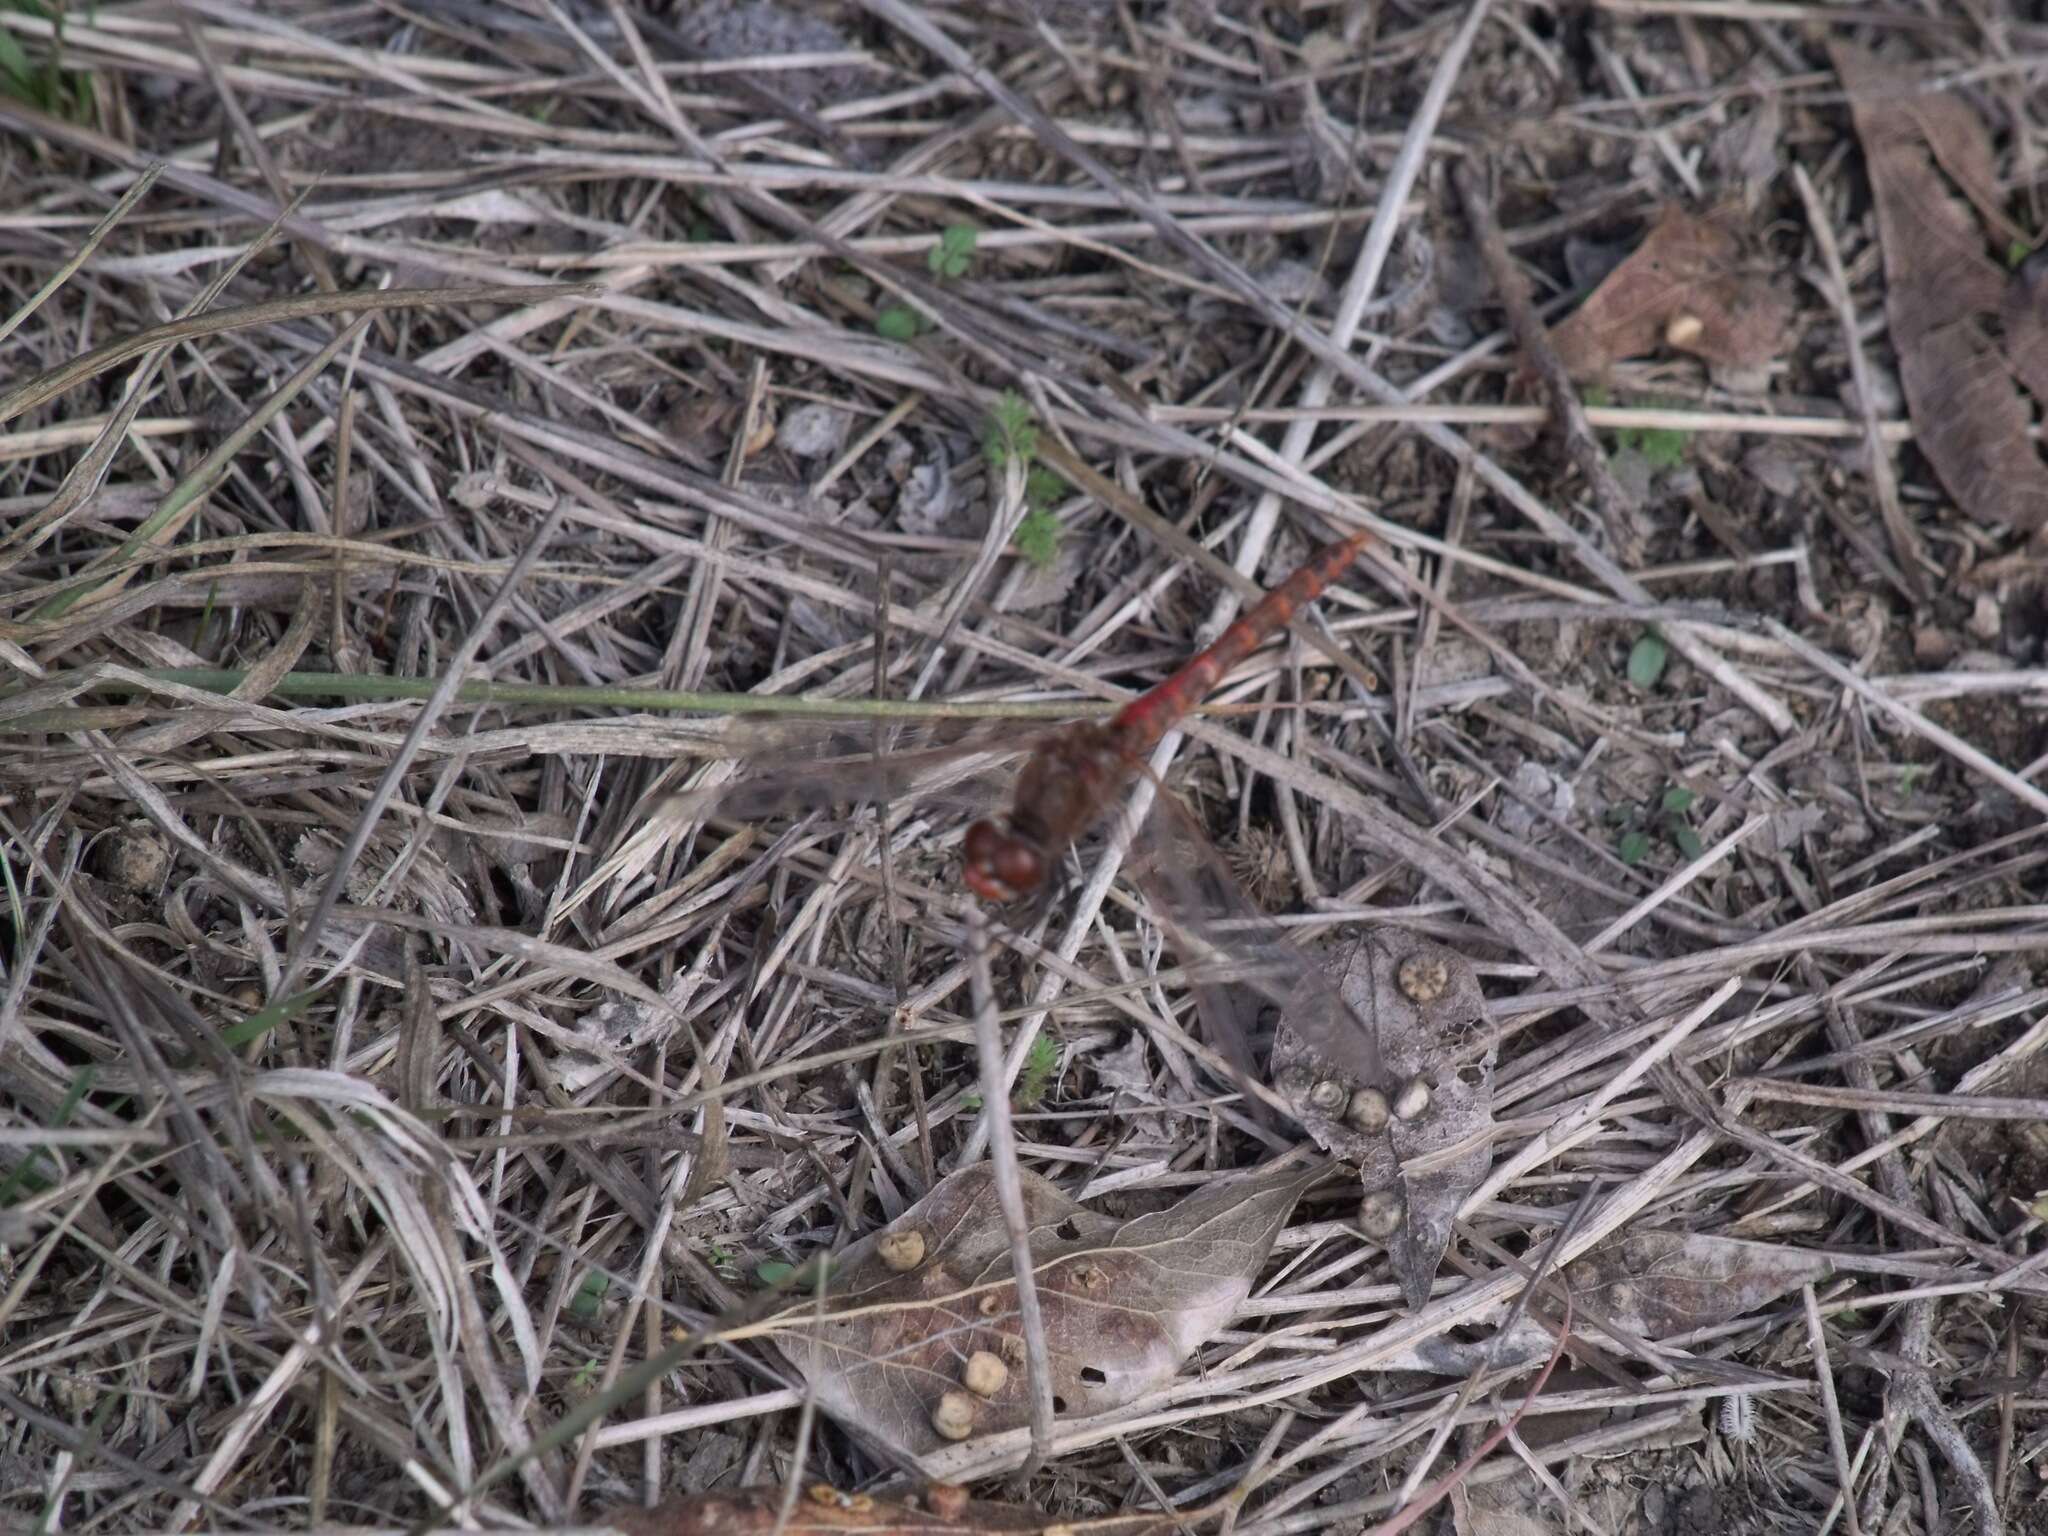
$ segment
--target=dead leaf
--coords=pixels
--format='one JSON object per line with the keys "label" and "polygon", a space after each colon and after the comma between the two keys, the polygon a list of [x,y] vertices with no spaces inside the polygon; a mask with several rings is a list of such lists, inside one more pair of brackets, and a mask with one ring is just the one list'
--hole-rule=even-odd
{"label": "dead leaf", "polygon": [[1568,371],[1576,377],[1598,376],[1619,360],[1648,354],[1665,345],[1697,355],[1717,369],[1753,374],[1779,355],[1787,340],[1793,305],[1774,278],[1746,263],[1737,227],[1729,216],[1697,217],[1673,204],[1632,254],[1616,268],[1574,313],[1551,331],[1551,340]]}
{"label": "dead leaf", "polygon": [[2041,250],[2026,258],[2008,278],[2002,299],[2001,316],[2005,333],[2005,353],[2014,371],[2038,401],[2048,406],[2048,250]]}
{"label": "dead leaf", "polygon": [[1565,1268],[1566,1280],[1590,1312],[1653,1341],[1718,1325],[1756,1311],[1805,1284],[1821,1281],[1833,1273],[1831,1262],[1822,1254],[1775,1245],[1701,1234],[1642,1229],[1614,1237]]}
{"label": "dead leaf", "polygon": [[[767,1324],[782,1352],[810,1380],[820,1407],[857,1434],[911,1459],[947,1444],[933,1423],[942,1404],[968,1411],[967,1433],[980,1436],[1029,1423],[1027,1362],[1011,1272],[1009,1241],[987,1163],[952,1173],[887,1228],[852,1245],[834,1264],[821,1322],[808,1302],[791,1306]],[[1058,1413],[1089,1416],[1127,1404],[1173,1378],[1189,1355],[1227,1324],[1248,1294],[1298,1196],[1322,1174],[1296,1166],[1205,1188],[1169,1210],[1121,1221],[1087,1210],[1038,1175],[1023,1173],[1024,1202]],[[977,1363],[998,1380],[987,1393],[967,1392]]]}
{"label": "dead leaf", "polygon": [[[971,1499],[964,1489],[947,1484],[930,1484],[922,1494],[895,1499],[839,1491],[822,1482],[811,1485],[797,1501],[787,1522],[777,1524],[785,1490],[771,1486],[674,1498],[652,1508],[629,1508],[612,1511],[603,1523],[632,1536],[767,1536],[771,1533],[861,1532],[865,1536],[979,1536],[983,1533],[1046,1536],[1076,1529],[1070,1518],[1056,1519],[1015,1506]],[[1135,1514],[1091,1519],[1086,1523],[1091,1536],[1150,1536],[1172,1528],[1168,1516]]]}
{"label": "dead leaf", "polygon": [[[1358,1164],[1369,1205],[1375,1193],[1390,1193],[1398,1202],[1402,1222],[1389,1241],[1391,1263],[1411,1307],[1426,1305],[1457,1211],[1491,1168],[1491,1079],[1495,1048],[1478,1044],[1486,1029],[1485,1002],[1470,962],[1454,951],[1400,930],[1370,933],[1339,963],[1337,988],[1346,1011],[1331,1025],[1328,987],[1305,983],[1283,1012],[1272,1056],[1272,1080],[1321,1147]],[[1411,1118],[1393,1113],[1382,1132],[1361,1128],[1351,1095],[1377,1081],[1392,1082],[1394,1101],[1418,1079],[1427,1089],[1427,1106]]]}
{"label": "dead leaf", "polygon": [[[2048,520],[2048,473],[2028,436],[2030,411],[1987,319],[2003,313],[2015,360],[2025,352],[2013,342],[2013,318],[2027,335],[2027,286],[2014,299],[2004,271],[1986,255],[1986,232],[1950,188],[1958,188],[1997,229],[2012,231],[1998,206],[1989,140],[1982,123],[1956,98],[1921,92],[1913,79],[1852,45],[1837,41],[1829,45],[1865,152],[1885,264],[1887,316],[1917,444],[1957,503],[1971,518],[2028,532]],[[2039,396],[2048,368],[2035,353],[2020,362],[2030,386]]]}

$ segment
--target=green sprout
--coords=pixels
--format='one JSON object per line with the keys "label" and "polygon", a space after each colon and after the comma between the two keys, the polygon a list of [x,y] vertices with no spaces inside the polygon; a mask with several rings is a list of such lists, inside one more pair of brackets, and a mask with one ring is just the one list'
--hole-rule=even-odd
{"label": "green sprout", "polygon": [[1057,1070],[1060,1059],[1059,1041],[1042,1032],[1033,1039],[1028,1049],[1012,1094],[1012,1107],[1021,1110],[1035,1109],[1043,1100]]}
{"label": "green sprout", "polygon": [[1646,691],[1654,688],[1663,675],[1668,659],[1668,648],[1665,641],[1652,629],[1644,633],[1635,643],[1630,652],[1626,665],[1626,673],[1629,681],[1635,686]]}
{"label": "green sprout", "polygon": [[874,325],[877,334],[888,340],[906,342],[913,340],[925,327],[924,317],[916,310],[900,304],[891,303],[882,306],[876,313]]}
{"label": "green sprout", "polygon": [[1013,532],[1011,542],[1023,558],[1039,571],[1047,570],[1054,564],[1063,527],[1056,516],[1047,511],[1035,509],[1028,512]]}
{"label": "green sprout", "polygon": [[979,229],[974,225],[962,223],[947,226],[941,233],[938,243],[928,253],[928,268],[934,276],[943,279],[959,279],[967,272],[978,241]]}
{"label": "green sprout", "polygon": [[985,427],[984,438],[984,454],[991,467],[1004,469],[1014,458],[1028,464],[1036,454],[1037,426],[1029,404],[1013,391],[1005,391],[994,404]]}
{"label": "green sprout", "polygon": [[1652,851],[1654,834],[1661,834],[1689,861],[1699,858],[1703,850],[1702,841],[1686,819],[1697,798],[1695,791],[1673,784],[1663,791],[1653,813],[1646,808],[1623,809],[1617,814],[1627,824],[1616,841],[1616,855],[1625,864],[1632,866],[1642,863]]}
{"label": "green sprout", "polygon": [[1621,450],[1636,452],[1652,469],[1665,470],[1682,463],[1690,435],[1676,428],[1622,428],[1617,436]]}
{"label": "green sprout", "polygon": [[48,55],[39,62],[33,61],[12,33],[0,27],[0,94],[21,101],[43,112],[72,121],[87,122],[94,116],[93,92],[87,75],[60,67],[64,21],[63,6],[52,7],[41,0],[0,0],[0,10],[52,24],[52,40]]}
{"label": "green sprout", "polygon": [[609,1288],[609,1281],[602,1272],[592,1271],[583,1276],[566,1306],[569,1316],[579,1322],[590,1322],[596,1317]]}

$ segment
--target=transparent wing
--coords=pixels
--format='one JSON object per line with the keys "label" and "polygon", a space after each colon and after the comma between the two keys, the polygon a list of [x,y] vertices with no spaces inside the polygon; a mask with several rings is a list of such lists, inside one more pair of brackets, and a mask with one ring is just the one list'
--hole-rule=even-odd
{"label": "transparent wing", "polygon": [[1393,1090],[1372,1026],[1352,1009],[1321,965],[1299,947],[1251,901],[1217,849],[1176,796],[1162,791],[1134,841],[1132,871],[1197,978],[1197,1005],[1213,1043],[1242,1070],[1264,1082],[1253,1060],[1244,1006],[1221,991],[1235,986],[1286,1010],[1289,1024],[1319,1051],[1345,1067],[1356,1082]]}
{"label": "transparent wing", "polygon": [[666,795],[656,803],[663,819],[674,825],[713,817],[743,818],[813,810],[837,804],[929,794],[993,775],[1010,759],[1033,748],[1042,732],[1021,732],[1014,722],[962,721],[921,722],[915,725],[772,717],[736,722],[705,755],[714,759],[701,782]]}

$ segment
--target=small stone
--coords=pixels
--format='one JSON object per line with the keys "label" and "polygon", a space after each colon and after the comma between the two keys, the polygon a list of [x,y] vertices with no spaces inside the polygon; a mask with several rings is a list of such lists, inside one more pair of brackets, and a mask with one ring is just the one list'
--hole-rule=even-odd
{"label": "small stone", "polygon": [[1681,313],[1672,317],[1666,326],[1665,339],[1670,346],[1680,349],[1689,349],[1698,342],[1705,329],[1703,321],[1696,315]]}
{"label": "small stone", "polygon": [[1003,1389],[1009,1379],[1009,1368],[1003,1359],[995,1353],[983,1350],[975,1352],[969,1356],[963,1369],[962,1382],[969,1392],[984,1398],[993,1397]]}
{"label": "small stone", "polygon": [[1397,981],[1402,993],[1412,1001],[1420,1003],[1432,1001],[1441,996],[1450,984],[1448,966],[1441,957],[1433,954],[1417,953],[1402,961],[1397,973]]}
{"label": "small stone", "polygon": [[797,458],[809,460],[823,458],[836,452],[846,437],[850,418],[847,413],[835,407],[818,403],[807,403],[791,411],[778,428],[776,441],[779,448]]}
{"label": "small stone", "polygon": [[1988,642],[1998,640],[2002,631],[2003,619],[2001,605],[1993,594],[1980,592],[1976,596],[1970,617],[1966,622],[1966,627],[1971,634],[1980,640]]}
{"label": "small stone", "polygon": [[1403,1212],[1402,1203],[1399,1197],[1390,1190],[1378,1190],[1367,1194],[1361,1202],[1358,1223],[1368,1236],[1377,1241],[1383,1241],[1394,1233],[1400,1224]]}
{"label": "small stone", "polygon": [[1326,1114],[1335,1114],[1344,1107],[1349,1097],[1343,1084],[1333,1079],[1327,1079],[1313,1084],[1307,1099],[1312,1107]]}
{"label": "small stone", "polygon": [[1359,1088],[1351,1096],[1343,1118],[1352,1128],[1368,1135],[1377,1134],[1385,1128],[1390,1119],[1390,1108],[1386,1095],[1375,1088]]}
{"label": "small stone", "polygon": [[135,893],[150,892],[160,887],[170,869],[171,857],[168,845],[148,822],[134,822],[126,826],[103,843],[98,852],[97,862],[101,875],[114,885]]}
{"label": "small stone", "polygon": [[972,1434],[978,1411],[978,1402],[966,1392],[948,1391],[942,1395],[932,1411],[931,1422],[934,1429],[942,1438],[954,1441],[964,1440]]}
{"label": "small stone", "polygon": [[923,1234],[914,1227],[882,1233],[877,1242],[877,1252],[884,1265],[893,1272],[904,1273],[916,1268],[925,1258],[926,1246]]}
{"label": "small stone", "polygon": [[1431,1093],[1427,1083],[1420,1075],[1409,1079],[1402,1087],[1392,1106],[1393,1115],[1405,1121],[1415,1119],[1427,1110],[1431,1101]]}

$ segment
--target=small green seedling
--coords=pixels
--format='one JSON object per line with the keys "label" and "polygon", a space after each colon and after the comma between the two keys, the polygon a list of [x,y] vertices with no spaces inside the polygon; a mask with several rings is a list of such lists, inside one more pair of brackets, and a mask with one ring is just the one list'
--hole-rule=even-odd
{"label": "small green seedling", "polygon": [[906,342],[913,340],[926,327],[924,317],[916,310],[900,304],[891,303],[882,306],[876,313],[874,324],[877,334],[888,340]]}
{"label": "small green seedling", "polygon": [[[1683,461],[1690,434],[1675,428],[1621,427],[1616,432],[1617,451],[1634,452],[1653,470],[1671,469]],[[1614,403],[1610,394],[1603,386],[1593,385],[1583,391],[1582,404],[1589,409],[1603,408]]]}
{"label": "small green seedling", "polygon": [[59,64],[63,41],[64,7],[47,5],[43,0],[0,0],[0,10],[52,24],[52,42],[46,58],[34,62],[11,32],[0,27],[0,93],[51,115],[81,123],[90,121],[94,115],[94,101],[90,81],[83,73],[63,69]]}
{"label": "small green seedling", "polygon": [[1646,807],[1618,807],[1617,818],[1625,824],[1616,842],[1616,853],[1623,863],[1633,866],[1642,863],[1652,851],[1654,836],[1662,834],[1687,861],[1699,858],[1704,847],[1686,817],[1697,798],[1695,792],[1675,784],[1664,790],[1653,813]]}
{"label": "small green seedling", "polygon": [[1668,659],[1668,648],[1665,641],[1652,629],[1644,633],[1634,644],[1627,660],[1626,669],[1628,680],[1637,688],[1647,691],[1655,687],[1663,675]]}
{"label": "small green seedling", "polygon": [[1013,391],[1006,391],[996,400],[986,423],[983,443],[984,455],[991,467],[999,470],[1005,468],[1014,458],[1028,463],[1036,454],[1037,426],[1029,404]]}
{"label": "small green seedling", "polygon": [[598,1314],[609,1288],[608,1278],[599,1271],[591,1271],[582,1277],[575,1292],[567,1302],[567,1310],[572,1319],[584,1323],[594,1320]]}
{"label": "small green seedling", "polygon": [[1050,509],[1069,492],[1067,484],[1055,471],[1036,461],[1038,428],[1028,402],[1008,390],[995,401],[984,430],[984,456],[992,470],[1000,472],[1016,461],[1026,466],[1024,497],[1027,513],[1012,534],[1012,542],[1022,556],[1040,570],[1052,566],[1063,528]]}
{"label": "small green seedling", "polygon": [[939,240],[928,253],[928,267],[933,275],[941,279],[959,279],[968,271],[978,241],[979,229],[974,225],[962,223],[947,226],[941,233]]}
{"label": "small green seedling", "polygon": [[1617,436],[1620,450],[1636,452],[1653,470],[1665,470],[1675,467],[1683,461],[1690,434],[1674,428],[1622,428]]}
{"label": "small green seedling", "polygon": [[1058,1040],[1042,1032],[1033,1039],[1028,1049],[1012,1094],[1012,1106],[1020,1111],[1034,1109],[1042,1102],[1058,1068],[1061,1053]]}
{"label": "small green seedling", "polygon": [[1058,518],[1048,511],[1035,509],[1028,512],[1013,532],[1011,541],[1018,552],[1031,566],[1041,571],[1050,569],[1055,562],[1063,527]]}

